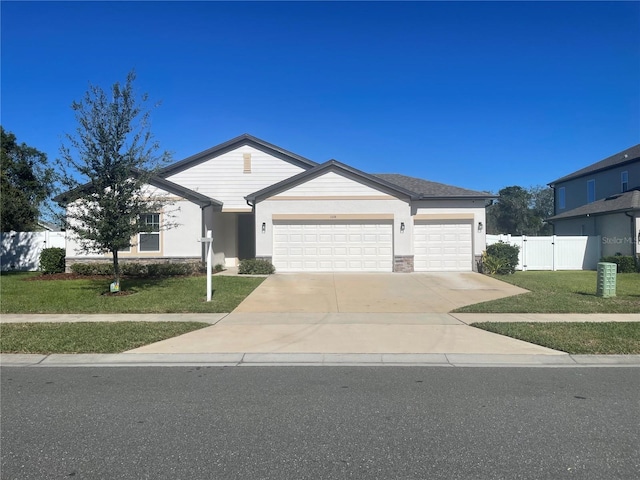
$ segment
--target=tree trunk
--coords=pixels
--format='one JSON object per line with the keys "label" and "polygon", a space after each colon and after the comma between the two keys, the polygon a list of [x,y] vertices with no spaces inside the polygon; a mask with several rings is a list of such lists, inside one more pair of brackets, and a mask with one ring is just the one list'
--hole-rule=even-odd
{"label": "tree trunk", "polygon": [[114,279],[116,284],[119,285],[120,283],[120,270],[118,258],[118,251],[113,249],[112,253],[113,259]]}

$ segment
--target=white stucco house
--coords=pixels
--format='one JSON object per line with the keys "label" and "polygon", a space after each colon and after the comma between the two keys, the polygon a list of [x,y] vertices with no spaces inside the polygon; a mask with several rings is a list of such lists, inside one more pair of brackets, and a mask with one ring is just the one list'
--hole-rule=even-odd
{"label": "white stucco house", "polygon": [[[214,264],[234,266],[242,259],[256,257],[270,260],[279,272],[325,272],[338,271],[363,272],[472,271],[485,246],[485,205],[493,195],[397,174],[369,174],[332,159],[320,164],[250,135],[245,134],[164,168],[150,186],[172,197],[178,226],[167,230],[161,228],[166,212],[149,212],[145,221],[158,226],[157,232],[141,234],[129,251],[120,253],[121,260],[200,262],[204,257],[204,246],[199,240],[210,229],[213,233]],[[97,262],[106,256],[79,254],[75,242],[70,238],[67,242],[67,264],[89,260]]]}

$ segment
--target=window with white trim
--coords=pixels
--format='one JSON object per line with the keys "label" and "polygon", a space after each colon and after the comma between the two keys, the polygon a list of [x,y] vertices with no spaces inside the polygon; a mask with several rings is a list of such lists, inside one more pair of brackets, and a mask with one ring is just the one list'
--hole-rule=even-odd
{"label": "window with white trim", "polygon": [[149,213],[147,214],[142,214],[140,219],[142,224],[147,226],[151,231],[139,233],[138,250],[140,252],[160,252],[160,214],[156,213]]}
{"label": "window with white trim", "polygon": [[566,207],[566,198],[565,187],[560,187],[558,190],[558,209],[565,209]]}
{"label": "window with white trim", "polygon": [[626,192],[628,189],[628,171],[625,171],[621,172],[621,192]]}
{"label": "window with white trim", "polygon": [[592,179],[587,181],[587,203],[591,203],[595,201],[595,179]]}

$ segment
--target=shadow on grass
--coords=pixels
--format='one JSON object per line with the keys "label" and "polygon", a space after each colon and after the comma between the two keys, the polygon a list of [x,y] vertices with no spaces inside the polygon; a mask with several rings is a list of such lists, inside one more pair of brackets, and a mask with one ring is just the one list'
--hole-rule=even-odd
{"label": "shadow on grass", "polygon": [[[164,277],[160,278],[128,278],[120,281],[120,290],[124,292],[129,291],[133,293],[138,293],[151,288],[167,288],[170,286],[165,284],[172,278],[170,277]],[[79,285],[78,289],[98,295],[103,295],[110,292],[110,285],[114,279],[107,277],[103,280],[93,279],[87,284]],[[113,298],[118,298],[118,295],[114,295]],[[122,295],[123,297],[127,295]]]}

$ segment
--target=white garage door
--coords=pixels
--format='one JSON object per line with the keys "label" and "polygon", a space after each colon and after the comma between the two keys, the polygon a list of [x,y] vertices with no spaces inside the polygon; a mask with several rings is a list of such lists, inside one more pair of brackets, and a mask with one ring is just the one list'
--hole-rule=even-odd
{"label": "white garage door", "polygon": [[471,271],[473,258],[472,251],[472,228],[470,223],[461,223],[457,221],[438,221],[417,222],[414,226],[414,271]]}
{"label": "white garage door", "polygon": [[273,264],[278,272],[295,272],[302,271],[319,272],[342,271],[377,272],[391,272],[393,264],[392,235],[392,223],[371,223],[371,221],[288,221],[274,221]]}

